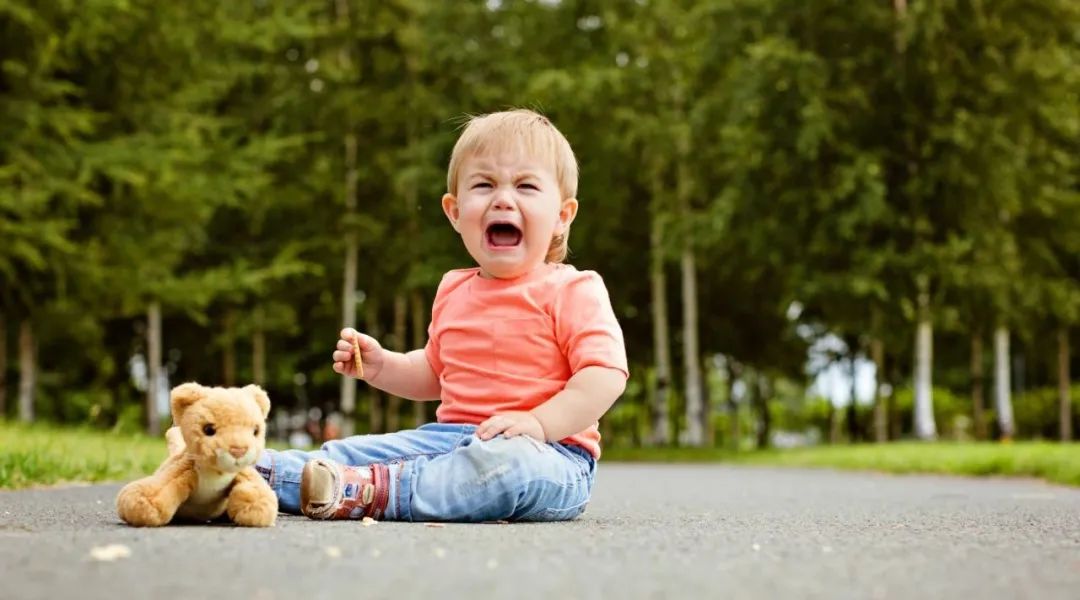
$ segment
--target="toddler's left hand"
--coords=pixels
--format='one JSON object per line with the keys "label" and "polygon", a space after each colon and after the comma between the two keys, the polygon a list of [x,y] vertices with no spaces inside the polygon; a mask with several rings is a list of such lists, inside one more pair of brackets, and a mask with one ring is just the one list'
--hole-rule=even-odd
{"label": "toddler's left hand", "polygon": [[539,421],[532,413],[523,411],[515,411],[494,415],[482,423],[476,431],[481,440],[489,440],[500,434],[509,437],[521,435],[527,435],[541,442],[546,442],[546,437],[543,427]]}

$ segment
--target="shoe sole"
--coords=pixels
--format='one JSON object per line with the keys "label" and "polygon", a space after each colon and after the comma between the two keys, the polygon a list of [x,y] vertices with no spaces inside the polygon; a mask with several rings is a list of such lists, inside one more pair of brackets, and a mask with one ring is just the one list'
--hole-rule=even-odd
{"label": "shoe sole", "polygon": [[310,518],[321,520],[327,518],[318,516],[316,512],[312,510],[310,506],[311,498],[311,488],[313,484],[313,479],[316,475],[314,470],[317,464],[319,464],[319,459],[314,459],[307,462],[304,466],[302,472],[300,490],[300,507],[301,513]]}

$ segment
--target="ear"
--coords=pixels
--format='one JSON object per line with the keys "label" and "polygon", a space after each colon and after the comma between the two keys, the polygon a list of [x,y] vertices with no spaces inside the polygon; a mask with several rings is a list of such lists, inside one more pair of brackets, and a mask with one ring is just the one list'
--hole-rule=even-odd
{"label": "ear", "polygon": [[455,196],[447,192],[442,198],[441,202],[443,210],[455,231],[459,233],[458,225],[459,213],[458,202]]}
{"label": "ear", "polygon": [[270,401],[267,393],[260,387],[254,384],[245,386],[244,391],[252,394],[261,411],[263,418],[266,419],[270,410]]}
{"label": "ear", "polygon": [[575,218],[578,210],[578,202],[576,198],[569,198],[563,200],[555,227],[554,235],[561,235],[566,232]]}
{"label": "ear", "polygon": [[198,401],[205,397],[207,389],[199,384],[190,381],[172,389],[170,398],[172,414],[175,423],[179,423],[184,412],[188,408]]}

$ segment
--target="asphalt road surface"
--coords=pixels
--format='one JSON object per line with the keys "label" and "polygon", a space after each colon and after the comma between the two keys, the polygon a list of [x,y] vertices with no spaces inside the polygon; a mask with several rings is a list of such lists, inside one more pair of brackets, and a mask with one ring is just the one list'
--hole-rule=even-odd
{"label": "asphalt road surface", "polygon": [[429,526],[405,523],[316,522],[284,515],[274,529],[254,530],[225,526],[180,526],[151,530],[130,528],[119,522],[112,507],[117,485],[0,492],[0,599],[113,598],[321,599],[418,598],[903,598],[1080,598],[1080,490],[1027,480],[977,479],[711,466],[601,464],[591,505],[578,521],[556,524],[498,524]]}

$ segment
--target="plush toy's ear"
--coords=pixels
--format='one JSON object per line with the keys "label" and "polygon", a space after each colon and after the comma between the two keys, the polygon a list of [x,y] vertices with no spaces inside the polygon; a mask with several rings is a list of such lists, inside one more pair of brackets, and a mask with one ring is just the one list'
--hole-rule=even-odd
{"label": "plush toy's ear", "polygon": [[270,401],[267,393],[260,387],[254,384],[250,384],[245,386],[244,390],[252,394],[261,411],[263,418],[267,418],[270,410]]}
{"label": "plush toy's ear", "polygon": [[173,388],[171,395],[171,409],[173,414],[174,422],[179,423],[182,415],[185,410],[205,396],[206,392],[206,388],[194,382],[189,382]]}

